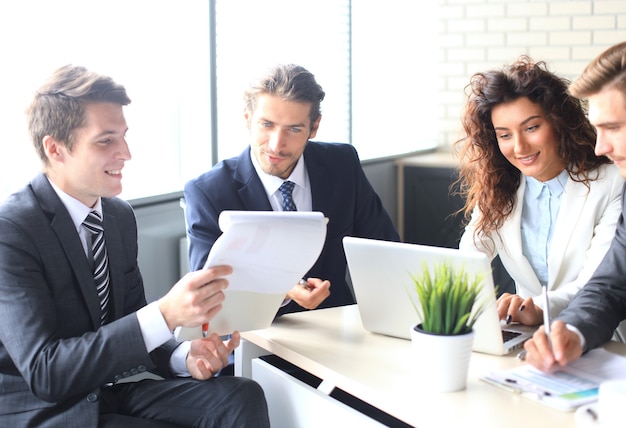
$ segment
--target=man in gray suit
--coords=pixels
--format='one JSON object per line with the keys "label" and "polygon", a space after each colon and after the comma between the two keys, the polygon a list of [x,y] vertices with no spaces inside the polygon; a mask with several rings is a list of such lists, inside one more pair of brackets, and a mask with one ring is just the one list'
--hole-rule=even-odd
{"label": "man in gray suit", "polygon": [[[45,171],[0,205],[0,426],[75,427],[118,426],[192,426],[196,427],[269,426],[266,401],[261,387],[250,379],[212,376],[228,363],[228,356],[239,343],[240,337],[236,331],[226,343],[216,336],[180,344],[171,337],[176,326],[193,326],[210,321],[220,309],[231,268],[223,266],[186,275],[162,298],[146,306],[141,275],[137,263],[137,229],[133,211],[127,203],[115,197],[121,192],[122,169],[131,156],[125,137],[127,127],[122,108],[131,102],[124,88],[108,78],[79,67],[65,66],[56,71],[36,93],[27,113],[30,134]],[[145,371],[153,371],[166,379],[134,382],[118,382],[123,378]]]}
{"label": "man in gray suit", "polygon": [[[615,236],[605,257],[589,281],[577,294],[567,307],[552,324],[549,341],[542,326],[525,345],[528,361],[539,369],[548,372],[558,369],[577,359],[587,350],[592,349],[608,341],[621,320],[626,319],[626,224],[623,217],[626,212],[626,191],[623,200],[622,213],[619,219]],[[589,98],[589,118],[597,131],[596,154],[610,157],[626,178],[626,41],[608,49],[601,54],[586,67],[582,74],[570,87],[570,93],[581,98]]]}

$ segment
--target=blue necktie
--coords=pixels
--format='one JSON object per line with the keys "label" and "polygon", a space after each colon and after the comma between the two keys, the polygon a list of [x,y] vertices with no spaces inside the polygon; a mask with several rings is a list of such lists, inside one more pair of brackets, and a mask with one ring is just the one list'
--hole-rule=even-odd
{"label": "blue necktie", "polygon": [[283,201],[283,211],[298,211],[292,197],[292,193],[295,183],[288,181],[284,181],[279,189],[282,195]]}
{"label": "blue necktie", "polygon": [[92,233],[93,272],[97,293],[100,299],[101,317],[101,325],[105,323],[108,314],[109,298],[109,276],[108,259],[103,230],[101,215],[96,211],[91,211],[83,223],[87,230]]}

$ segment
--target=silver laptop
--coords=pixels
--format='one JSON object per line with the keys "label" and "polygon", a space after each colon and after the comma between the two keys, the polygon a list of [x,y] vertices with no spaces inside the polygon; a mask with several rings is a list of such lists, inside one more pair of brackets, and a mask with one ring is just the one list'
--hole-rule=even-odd
{"label": "silver laptop", "polygon": [[481,274],[485,279],[482,291],[487,307],[474,326],[475,332],[473,351],[497,355],[504,355],[521,348],[525,340],[531,337],[536,328],[515,324],[507,325],[500,321],[497,314],[495,293],[490,261],[486,255],[479,252],[412,244],[351,237],[343,237],[343,243],[349,271],[363,326],[367,331],[406,339],[410,339],[410,328],[418,323],[419,319],[411,299],[416,298],[410,274],[419,274],[424,262],[431,265],[444,260],[464,269],[471,276]]}

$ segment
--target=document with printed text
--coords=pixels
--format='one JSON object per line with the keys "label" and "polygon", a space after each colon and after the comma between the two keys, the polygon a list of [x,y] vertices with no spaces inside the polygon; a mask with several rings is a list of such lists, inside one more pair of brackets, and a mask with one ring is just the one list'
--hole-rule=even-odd
{"label": "document with printed text", "polygon": [[612,353],[602,348],[598,348],[590,351],[579,359],[562,370],[551,374],[544,373],[527,364],[511,369],[491,372],[481,377],[482,380],[558,409],[566,411],[571,411],[582,405],[596,401],[598,397],[598,387],[602,381],[614,379],[626,379],[626,357]]}
{"label": "document with printed text", "polygon": [[[223,233],[214,244],[207,258],[204,268],[221,265],[231,265],[234,273],[227,276],[230,285],[224,291],[226,297],[222,309],[209,324],[208,332],[223,335],[229,334],[236,330],[245,331],[269,327],[285,296],[316,262],[321,252],[326,238],[327,220],[321,212],[236,211],[223,211],[220,216],[218,222]],[[202,337],[201,325],[196,328],[179,328],[176,332],[177,340],[185,340]]]}

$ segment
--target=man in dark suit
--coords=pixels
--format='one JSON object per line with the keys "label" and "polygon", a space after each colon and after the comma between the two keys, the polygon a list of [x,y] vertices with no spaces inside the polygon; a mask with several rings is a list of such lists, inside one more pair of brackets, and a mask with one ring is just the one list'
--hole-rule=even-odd
{"label": "man in dark suit", "polygon": [[[171,331],[179,325],[194,326],[211,320],[219,310],[231,268],[223,266],[186,275],[163,298],[146,306],[141,274],[137,264],[137,229],[133,211],[127,203],[115,197],[121,192],[122,169],[131,156],[125,138],[127,127],[122,108],[131,102],[124,88],[109,78],[72,65],[58,69],[36,93],[28,111],[29,131],[45,172],[0,205],[0,426],[74,427],[167,426],[221,427],[226,426],[269,426],[266,402],[260,386],[249,379],[212,377],[228,362],[228,356],[241,340],[237,332],[228,343],[216,336],[180,344],[173,340]],[[119,382],[125,377],[150,370],[166,379]]]}
{"label": "man in dark suit", "polygon": [[[626,212],[626,187],[623,195],[622,210],[614,238],[606,255],[588,282],[576,295],[569,305],[552,324],[549,342],[543,327],[525,344],[528,361],[545,372],[556,370],[579,358],[587,350],[592,349],[608,341],[618,325],[626,316],[626,224],[623,217]],[[596,155],[608,155],[626,178],[626,41],[608,49],[591,62],[576,81],[570,87],[570,92],[575,96],[588,99],[590,121],[597,131]]]}
{"label": "man in dark suit", "polygon": [[[365,176],[355,149],[348,144],[333,144],[310,141],[316,135],[321,119],[320,104],[326,94],[309,71],[297,65],[279,65],[253,83],[245,94],[245,116],[251,139],[250,146],[237,157],[223,161],[207,172],[187,183],[185,187],[186,216],[188,228],[190,267],[193,271],[202,267],[213,244],[222,233],[218,225],[218,217],[223,210],[278,211],[288,209],[302,211],[321,211],[329,219],[326,240],[320,257],[308,273],[302,272],[308,283],[306,288],[296,284],[287,296],[290,301],[279,313],[284,313],[317,308],[340,306],[355,303],[354,297],[346,279],[346,261],[341,239],[346,235],[398,241],[399,237],[379,198]],[[293,206],[285,208],[280,187],[285,182],[293,183]]]}

